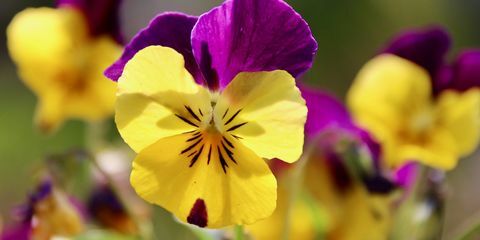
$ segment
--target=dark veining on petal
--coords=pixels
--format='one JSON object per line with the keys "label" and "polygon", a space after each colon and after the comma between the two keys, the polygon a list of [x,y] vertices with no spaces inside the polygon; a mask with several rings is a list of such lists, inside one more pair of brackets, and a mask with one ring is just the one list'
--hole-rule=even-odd
{"label": "dark veining on petal", "polygon": [[186,157],[190,157],[196,153],[198,152],[196,151],[195,151],[191,153]]}
{"label": "dark veining on petal", "polygon": [[222,121],[224,119],[227,114],[229,110],[229,109],[228,107],[222,117]]}
{"label": "dark veining on petal", "polygon": [[211,156],[212,145],[210,145],[208,155],[208,159],[207,164],[211,163],[210,162]]}
{"label": "dark veining on petal", "polygon": [[224,136],[222,136],[223,140],[232,148],[234,148],[234,145]]}
{"label": "dark veining on petal", "polygon": [[219,146],[217,146],[217,151],[219,156],[219,160],[221,164],[221,166],[225,174],[226,174],[226,168],[230,167],[227,165],[229,164],[227,164],[225,159],[222,154]]}
{"label": "dark veining on petal", "polygon": [[202,152],[204,147],[204,146],[203,144],[200,148],[200,149],[197,154],[193,157],[189,166],[190,167],[192,167],[198,159]]}
{"label": "dark veining on petal", "polygon": [[208,217],[206,205],[204,201],[205,200],[198,198],[195,202],[187,218],[187,222],[202,228],[207,226],[208,222]]}
{"label": "dark veining on petal", "polygon": [[197,121],[201,122],[200,118],[196,115],[190,107],[185,105],[184,107],[185,107],[192,117],[194,117]]}
{"label": "dark veining on petal", "polygon": [[223,141],[221,143],[223,148],[230,159],[236,164],[237,164],[237,163],[233,156],[233,152],[228,149],[225,145]]}
{"label": "dark veining on petal", "polygon": [[197,145],[203,140],[201,137],[200,139],[185,149],[180,153],[183,154],[189,151]]}
{"label": "dark veining on petal", "polygon": [[[190,134],[195,132],[198,130],[194,130],[190,131],[184,132],[181,134]],[[194,134],[196,134],[200,133],[198,132],[196,133]]]}
{"label": "dark veining on petal", "polygon": [[245,125],[246,123],[247,125],[247,122],[243,122],[245,123],[238,124],[234,126],[233,126],[226,131],[228,132],[233,131]]}
{"label": "dark veining on petal", "polygon": [[183,121],[188,124],[195,127],[197,127],[199,126],[195,124],[189,120],[177,114],[174,115],[176,116]]}
{"label": "dark veining on petal", "polygon": [[239,140],[244,138],[241,137],[233,134],[232,134],[232,136]]}
{"label": "dark veining on petal", "polygon": [[225,124],[226,125],[227,125],[235,119],[238,114],[243,110],[241,109],[240,109],[231,117],[230,118]]}
{"label": "dark veining on petal", "polygon": [[201,116],[203,116],[203,113],[201,109],[200,108],[198,109]]}
{"label": "dark veining on petal", "polygon": [[217,90],[219,87],[219,80],[217,71],[213,68],[212,63],[212,57],[210,53],[208,44],[206,42],[202,42],[201,45],[201,57],[200,64],[199,64],[203,74],[207,87],[212,90]]}
{"label": "dark veining on petal", "polygon": [[186,140],[186,142],[189,142],[199,138],[200,137],[202,136],[199,134],[195,135],[192,135],[194,136]]}

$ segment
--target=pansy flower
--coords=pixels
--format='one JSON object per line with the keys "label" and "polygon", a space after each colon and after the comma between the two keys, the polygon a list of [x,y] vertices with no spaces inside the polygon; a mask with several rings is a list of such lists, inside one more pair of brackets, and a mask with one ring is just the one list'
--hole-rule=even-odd
{"label": "pansy flower", "polygon": [[28,203],[23,207],[19,213],[21,220],[18,225],[7,228],[0,236],[1,240],[37,239],[39,240],[50,239],[53,237],[69,237],[77,235],[83,231],[83,218],[81,206],[75,200],[70,198],[64,193],[53,185],[51,181],[47,180],[40,184],[34,192],[30,195]]}
{"label": "pansy flower", "polygon": [[393,192],[397,187],[384,167],[380,158],[381,147],[370,137],[370,134],[355,124],[346,107],[334,97],[321,91],[306,87],[302,87],[302,94],[305,99],[309,110],[305,130],[308,142],[313,150],[310,153],[305,170],[305,185],[309,193],[318,201],[318,205],[326,211],[328,220],[326,232],[326,239],[356,239],[360,236],[366,236],[370,239],[387,239],[389,232],[393,214],[392,204],[394,197]]}
{"label": "pansy flower", "polygon": [[317,47],[307,23],[283,0],[230,0],[199,17],[188,16],[180,13],[164,13],[154,18],[148,27],[139,32],[127,46],[121,58],[106,70],[106,75],[118,82],[116,121],[120,134],[129,146],[138,153],[133,163],[131,182],[137,193],[147,201],[161,206],[172,212],[181,220],[202,227],[216,228],[234,224],[248,224],[269,216],[275,208],[276,196],[276,180],[264,160],[278,158],[288,162],[295,162],[302,152],[304,135],[303,131],[307,110],[303,99],[295,84],[295,79],[310,67]]}
{"label": "pansy flower", "polygon": [[468,155],[477,147],[480,135],[480,94],[479,90],[480,82],[480,53],[477,49],[462,53],[453,64],[448,65],[444,59],[450,44],[449,36],[443,29],[435,28],[426,30],[407,32],[393,40],[384,52],[367,63],[358,74],[348,94],[348,104],[359,124],[370,131],[381,144],[383,149],[383,157],[391,167],[398,167],[409,161],[417,161],[430,166],[442,169],[452,169],[457,163],[459,158]]}
{"label": "pansy flower", "polygon": [[14,17],[7,30],[8,46],[11,57],[18,67],[20,77],[39,99],[36,114],[36,123],[42,131],[48,132],[58,127],[65,119],[76,118],[93,121],[107,117],[113,113],[115,98],[115,84],[106,80],[102,73],[104,69],[116,59],[121,53],[120,37],[117,15],[120,0],[58,0],[56,8],[29,8],[19,13]]}

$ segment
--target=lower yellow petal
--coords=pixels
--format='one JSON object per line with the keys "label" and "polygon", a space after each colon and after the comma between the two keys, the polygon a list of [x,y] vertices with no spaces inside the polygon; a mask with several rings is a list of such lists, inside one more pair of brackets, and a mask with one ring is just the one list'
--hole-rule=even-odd
{"label": "lower yellow petal", "polygon": [[462,93],[451,91],[447,91],[440,94],[438,102],[438,106],[439,124],[447,129],[451,134],[454,140],[454,143],[457,147],[459,155],[464,156],[473,152],[478,145],[480,136],[480,89],[472,89],[464,93]]}
{"label": "lower yellow petal", "polygon": [[65,118],[65,114],[64,109],[61,104],[65,102],[66,97],[64,93],[58,89],[52,88],[50,92],[41,96],[38,103],[36,111],[35,122],[37,126],[42,132],[46,133],[50,133],[57,129],[63,122]]}
{"label": "lower yellow petal", "polygon": [[[260,156],[269,159],[278,158],[287,162],[294,162],[299,158],[303,148],[304,132],[304,125],[306,120],[307,108],[299,90],[295,84],[295,79],[285,71],[274,71],[270,72],[239,73],[231,83],[225,88],[220,97],[215,110],[217,116],[225,116],[224,120],[226,131],[239,124],[248,123],[239,128],[232,130],[232,134],[240,137],[242,142]],[[236,111],[239,111],[238,117],[232,122],[228,124],[228,120]]]}
{"label": "lower yellow petal", "polygon": [[[195,149],[188,150],[190,134],[183,134],[162,139],[140,152],[133,164],[133,170],[131,176],[131,184],[139,195],[147,201],[161,206],[174,213],[179,219],[202,227],[217,228],[235,224],[250,224],[270,215],[276,207],[276,181],[265,162],[250,150],[233,139],[228,140],[236,147],[231,151],[237,163],[229,159],[227,153],[216,146],[210,147],[208,138],[197,144]],[[220,158],[225,160],[229,167],[222,166]]]}

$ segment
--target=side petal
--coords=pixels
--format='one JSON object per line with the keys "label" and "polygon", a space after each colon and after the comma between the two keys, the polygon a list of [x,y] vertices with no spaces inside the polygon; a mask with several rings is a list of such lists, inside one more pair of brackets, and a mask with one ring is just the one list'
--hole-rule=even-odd
{"label": "side petal", "polygon": [[466,91],[471,88],[476,88],[480,87],[480,50],[469,50],[471,51],[466,51],[459,55],[454,63],[451,68],[451,78],[449,84],[446,88],[462,91]]}
{"label": "side petal", "polygon": [[[269,159],[278,158],[287,162],[294,162],[300,157],[303,148],[304,134],[304,125],[306,120],[307,108],[299,90],[295,85],[295,79],[286,71],[279,70],[270,72],[241,73],[237,75],[233,81],[224,89],[215,109],[215,116],[226,116],[222,119],[216,119],[216,121],[224,121],[226,131],[241,139],[242,143],[252,150],[261,157]],[[235,112],[238,112],[238,116],[233,121],[229,122]]]}
{"label": "side petal", "polygon": [[81,15],[76,11],[69,9],[35,8],[29,8],[17,14],[10,23],[7,29],[8,50],[13,61],[17,64],[22,79],[32,90],[38,94],[48,91],[50,86],[57,75],[61,75],[66,68],[71,67],[71,55],[76,51],[77,47],[86,41],[86,26]]}
{"label": "side petal", "polygon": [[192,33],[192,43],[195,57],[200,66],[208,86],[213,89],[226,87],[239,72],[247,72],[281,70],[285,70],[295,77],[297,77],[311,67],[313,59],[317,49],[317,44],[306,22],[286,2],[279,0],[229,0],[222,5],[201,16]]}
{"label": "side petal", "polygon": [[457,147],[459,155],[464,156],[470,154],[477,148],[480,138],[480,89],[472,89],[464,93],[460,93],[452,91],[446,91],[439,95],[438,106],[438,111],[440,124],[446,128],[451,134],[454,139],[454,143]]}
{"label": "side petal", "polygon": [[425,70],[409,61],[393,55],[385,54],[377,57],[370,61],[361,69],[353,83],[347,95],[347,101],[353,115],[358,123],[374,134],[377,139],[382,139],[382,134],[387,133],[394,132],[403,127],[403,120],[426,106],[430,103],[431,93],[430,78]]}
{"label": "side petal", "polygon": [[395,54],[396,55],[411,61],[426,69],[432,77],[435,77],[439,69],[444,63],[446,55],[451,45],[451,40],[449,34],[445,29],[438,27],[429,28],[420,30],[412,30],[400,34],[393,39],[383,51],[385,53]]}
{"label": "side petal", "polygon": [[355,128],[352,122],[351,116],[346,108],[339,100],[325,92],[319,91],[309,87],[301,86],[300,88],[303,98],[305,99],[308,110],[308,115],[305,127],[305,132],[307,137],[311,138],[318,134],[329,127],[339,127],[348,130],[354,129]]}
{"label": "side petal", "polygon": [[122,75],[118,82],[116,110],[115,120],[121,136],[132,149],[138,152],[162,138],[193,130],[194,126],[190,125],[178,118],[175,114],[182,114],[186,111],[185,106],[189,106],[195,109],[203,109],[206,113],[210,107],[210,98],[207,91],[195,83],[192,77],[184,66],[184,61],[181,54],[170,48],[158,46],[150,46],[139,51],[126,65]]}
{"label": "side petal", "polygon": [[98,36],[103,34],[107,34],[114,38],[118,43],[123,43],[123,36],[120,30],[120,20],[119,14],[121,2],[123,0],[57,0],[56,5],[60,7],[72,7],[82,12],[84,15],[88,24],[89,29],[92,36]]}
{"label": "side petal", "polygon": [[122,56],[112,65],[105,71],[105,75],[116,82],[121,75],[127,62],[139,51],[146,47],[154,45],[158,45],[172,48],[183,55],[185,59],[185,68],[193,75],[197,82],[202,83],[202,78],[196,62],[193,56],[191,44],[191,32],[193,27],[197,21],[197,17],[187,15],[180,13],[165,13],[156,16],[149,24],[146,28],[142,29],[126,46]]}
{"label": "side petal", "polygon": [[201,227],[218,228],[235,224],[250,224],[271,215],[276,206],[276,181],[265,162],[251,151],[238,142],[232,139],[235,148],[232,153],[238,163],[228,162],[229,166],[225,173],[222,169],[218,151],[201,150],[196,162],[192,165],[186,154],[180,154],[186,145],[189,135],[184,134],[162,139],[140,153],[133,163],[133,170],[131,176],[131,183],[138,194],[147,201],[161,206],[172,212],[181,220]]}
{"label": "side petal", "polygon": [[70,117],[84,119],[93,121],[100,120],[113,115],[115,102],[116,83],[108,80],[103,74],[103,70],[116,58],[121,54],[121,46],[107,36],[103,36],[92,41],[87,57],[85,71],[83,71],[81,76],[83,77],[81,84],[71,89],[64,90],[69,91],[68,96],[65,100],[62,106],[65,110],[66,117]]}

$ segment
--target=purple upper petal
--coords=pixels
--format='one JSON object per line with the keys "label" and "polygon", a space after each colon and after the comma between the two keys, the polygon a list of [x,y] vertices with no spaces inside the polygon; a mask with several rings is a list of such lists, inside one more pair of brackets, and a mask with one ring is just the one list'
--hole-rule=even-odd
{"label": "purple upper petal", "polygon": [[465,91],[471,88],[476,87],[480,87],[480,50],[470,50],[464,52],[460,54],[450,68],[446,69],[443,73],[445,74],[443,78],[446,83],[446,88],[461,91]]}
{"label": "purple upper petal", "polygon": [[287,4],[280,0],[228,0],[222,5],[201,16],[193,30],[192,35],[193,52],[201,69],[207,84],[211,89],[223,88],[240,72],[279,70],[285,70],[296,77],[310,68],[317,49],[317,44],[306,22]]}
{"label": "purple upper petal", "polygon": [[305,135],[310,139],[321,132],[330,127],[336,127],[348,130],[356,130],[356,128],[353,124],[349,113],[342,103],[332,96],[324,92],[303,86],[300,87],[304,100],[305,98],[308,111],[307,120],[305,126]]}
{"label": "purple upper petal", "polygon": [[449,35],[443,28],[438,27],[434,27],[423,30],[413,30],[402,33],[392,40],[383,51],[383,53],[391,53],[411,61],[421,66],[427,70],[434,79],[440,68],[444,65],[444,61],[446,54],[450,48],[451,42]]}
{"label": "purple upper petal", "polygon": [[356,138],[368,148],[373,159],[376,167],[379,167],[380,146],[371,136],[368,132],[360,128],[353,123],[350,113],[348,111],[342,103],[334,97],[324,92],[303,86],[300,86],[303,98],[305,99],[308,110],[307,120],[305,126],[305,132],[307,139],[312,139],[317,135],[328,130],[334,129],[337,133],[340,130]]}
{"label": "purple upper petal", "polygon": [[103,34],[110,34],[118,43],[123,43],[123,36],[120,30],[119,16],[119,12],[121,0],[57,0],[57,6],[61,7],[66,6],[70,6],[78,9],[85,14],[91,34],[95,36]]}
{"label": "purple upper petal", "polygon": [[157,16],[151,21],[149,25],[138,33],[125,48],[125,49],[121,57],[105,71],[105,75],[116,82],[121,75],[126,64],[137,52],[146,47],[153,45],[158,45],[173,48],[184,56],[186,68],[195,78],[198,82],[202,82],[202,77],[196,62],[193,56],[191,44],[191,32],[193,27],[197,21],[197,17],[187,15],[180,13],[165,13]]}

